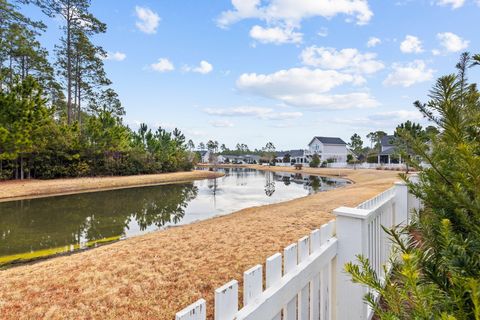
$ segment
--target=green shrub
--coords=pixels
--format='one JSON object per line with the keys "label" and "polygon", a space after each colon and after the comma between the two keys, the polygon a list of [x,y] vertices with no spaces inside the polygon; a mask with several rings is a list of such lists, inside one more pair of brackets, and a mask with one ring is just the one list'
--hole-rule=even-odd
{"label": "green shrub", "polygon": [[[383,303],[376,305],[371,294],[365,298],[381,319],[480,319],[480,101],[480,94],[475,84],[467,84],[466,77],[467,67],[480,63],[480,56],[476,57],[476,63],[472,63],[469,54],[463,54],[461,60],[457,66],[459,73],[441,77],[430,92],[430,100],[427,104],[415,103],[418,109],[441,130],[431,137],[428,143],[406,132],[402,133],[399,138],[404,140],[421,159],[430,165],[419,173],[419,183],[413,184],[404,176],[411,192],[423,202],[425,208],[416,215],[416,219],[408,229],[387,230],[402,258],[395,262],[392,273],[386,280],[385,285],[381,284],[365,258],[359,257],[360,265],[347,264],[346,269],[352,276],[354,281],[369,286],[382,296]],[[411,160],[411,165],[420,169],[419,164]]]}

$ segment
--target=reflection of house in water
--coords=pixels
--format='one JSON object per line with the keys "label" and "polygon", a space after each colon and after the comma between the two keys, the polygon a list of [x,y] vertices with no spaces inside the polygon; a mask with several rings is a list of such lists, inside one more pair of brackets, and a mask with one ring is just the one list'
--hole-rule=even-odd
{"label": "reflection of house in water", "polygon": [[236,178],[236,185],[239,186],[246,186],[248,183],[249,175],[250,177],[253,173],[254,175],[256,171],[255,169],[251,169],[245,168],[247,169],[240,170],[236,170],[232,171],[232,174],[234,174]]}
{"label": "reflection of house in water", "polygon": [[274,178],[278,181],[282,181],[287,186],[293,183],[303,186],[311,194],[332,189],[340,185],[349,184],[346,181],[333,178],[330,178],[312,175],[303,175],[299,173],[283,173],[279,172],[274,174]]}

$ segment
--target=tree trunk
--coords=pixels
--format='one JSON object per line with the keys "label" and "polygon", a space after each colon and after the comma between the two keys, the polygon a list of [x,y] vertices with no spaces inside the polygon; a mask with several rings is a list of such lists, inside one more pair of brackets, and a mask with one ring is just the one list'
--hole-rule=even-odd
{"label": "tree trunk", "polygon": [[72,9],[70,4],[70,0],[67,1],[66,14],[67,20],[66,18],[67,28],[67,120],[68,124],[71,124],[72,110],[72,86],[71,53],[71,40],[72,18]]}
{"label": "tree trunk", "polygon": [[23,180],[24,180],[24,175],[23,160],[23,156],[21,153],[20,158],[20,179]]}

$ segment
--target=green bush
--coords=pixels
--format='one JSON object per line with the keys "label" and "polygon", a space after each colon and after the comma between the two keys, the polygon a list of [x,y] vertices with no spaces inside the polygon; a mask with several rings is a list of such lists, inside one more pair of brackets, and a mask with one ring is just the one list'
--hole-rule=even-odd
{"label": "green bush", "polygon": [[310,163],[309,164],[310,167],[314,168],[318,168],[320,164],[320,156],[319,158],[318,154],[314,154]]}
{"label": "green bush", "polygon": [[[424,203],[424,209],[416,215],[416,220],[406,229],[387,230],[401,256],[400,260],[395,262],[393,270],[383,286],[365,258],[359,257],[360,265],[347,264],[346,269],[352,276],[354,281],[368,286],[381,295],[383,302],[378,305],[370,294],[365,298],[381,319],[480,319],[480,101],[480,94],[475,84],[467,84],[466,75],[468,67],[480,63],[480,55],[473,62],[468,54],[463,54],[458,66],[458,74],[441,77],[430,92],[430,101],[425,104],[415,102],[416,107],[441,130],[431,138],[429,143],[404,131],[400,136],[422,160],[430,165],[419,173],[419,182],[415,184],[408,182],[410,191]],[[411,160],[411,165],[420,168],[419,164]]]}

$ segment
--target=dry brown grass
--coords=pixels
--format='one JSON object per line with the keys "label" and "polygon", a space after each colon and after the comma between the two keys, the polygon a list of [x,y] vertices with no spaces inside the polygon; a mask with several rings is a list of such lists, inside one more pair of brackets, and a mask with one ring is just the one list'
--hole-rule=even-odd
{"label": "dry brown grass", "polygon": [[[173,319],[175,312],[202,297],[206,298],[210,317],[212,312],[214,289],[232,279],[242,280],[243,271],[259,263],[263,263],[266,258],[333,218],[330,212],[340,205],[354,206],[389,187],[397,178],[397,172],[369,170],[348,170],[314,169],[306,168],[303,172],[325,175],[335,175],[339,173],[356,183],[346,187],[283,203],[246,209],[233,214],[126,240],[92,250],[65,257],[60,257],[35,264],[22,266],[0,272],[0,319]],[[284,168],[269,168],[285,171],[291,170]]]}

